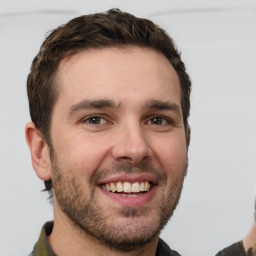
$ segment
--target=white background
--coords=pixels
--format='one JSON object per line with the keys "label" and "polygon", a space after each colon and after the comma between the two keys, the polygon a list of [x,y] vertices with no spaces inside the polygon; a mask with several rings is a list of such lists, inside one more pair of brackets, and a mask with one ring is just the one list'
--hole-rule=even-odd
{"label": "white background", "polygon": [[256,146],[256,1],[243,0],[239,1],[193,1],[150,1],[146,0],[128,1],[66,1],[27,1],[11,0],[0,2],[0,168],[1,176],[0,195],[1,214],[0,223],[0,256],[28,255],[38,237],[41,227],[45,221],[52,219],[52,209],[47,200],[47,194],[40,192],[44,186],[34,173],[24,135],[24,124],[30,120],[26,95],[26,78],[33,58],[36,54],[45,36],[46,32],[76,16],[117,7],[141,17],[150,18],[167,30],[177,43],[192,79],[193,84],[191,117],[192,137],[189,153],[190,165],[180,203],[173,217],[161,235],[168,244],[183,255],[201,256],[212,255],[224,247],[243,238],[253,222],[253,206],[256,193],[256,174],[255,170]]}

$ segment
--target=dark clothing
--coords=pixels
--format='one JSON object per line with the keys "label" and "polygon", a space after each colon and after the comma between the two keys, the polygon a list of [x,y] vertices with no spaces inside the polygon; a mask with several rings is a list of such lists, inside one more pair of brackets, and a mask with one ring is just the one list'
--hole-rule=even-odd
{"label": "dark clothing", "polygon": [[158,245],[157,247],[156,256],[182,256],[179,253],[173,250],[171,250],[169,246],[160,238],[159,239]]}
{"label": "dark clothing", "polygon": [[[28,256],[56,256],[56,255],[51,248],[47,237],[51,234],[53,227],[53,222],[47,222],[43,227],[39,238],[34,247],[33,252]],[[244,250],[242,242],[243,241],[236,243],[226,248],[219,252],[216,256],[247,256]],[[171,250],[167,244],[161,239],[159,238],[158,246],[157,247],[156,256],[180,256],[180,254],[175,251]]]}
{"label": "dark clothing", "polygon": [[52,249],[51,249],[47,236],[49,236],[51,234],[53,227],[53,222],[47,222],[43,227],[40,234],[39,238],[34,247],[33,252],[29,255],[27,256],[56,256]]}
{"label": "dark clothing", "polygon": [[[56,255],[51,248],[47,237],[48,236],[51,234],[53,227],[53,222],[47,222],[43,227],[39,238],[34,247],[33,252],[28,256],[56,256]],[[156,256],[181,256],[177,252],[170,249],[169,247],[163,240],[159,239],[158,245],[157,247]]]}
{"label": "dark clothing", "polygon": [[243,241],[239,241],[241,242],[235,243],[219,252],[216,256],[246,256],[242,242]]}

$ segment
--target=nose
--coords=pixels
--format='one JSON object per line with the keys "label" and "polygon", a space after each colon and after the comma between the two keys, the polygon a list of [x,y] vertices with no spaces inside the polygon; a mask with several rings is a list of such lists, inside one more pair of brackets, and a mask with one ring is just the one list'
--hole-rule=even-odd
{"label": "nose", "polygon": [[148,139],[143,129],[139,123],[131,123],[121,126],[118,130],[115,139],[115,143],[112,149],[112,154],[114,159],[118,162],[127,162],[135,166],[144,161],[151,156],[151,150]]}

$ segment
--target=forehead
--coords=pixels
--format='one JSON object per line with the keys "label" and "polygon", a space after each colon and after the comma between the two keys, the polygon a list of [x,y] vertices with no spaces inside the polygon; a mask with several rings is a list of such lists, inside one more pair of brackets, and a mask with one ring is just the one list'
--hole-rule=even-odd
{"label": "forehead", "polygon": [[55,80],[57,84],[59,97],[57,101],[61,99],[67,100],[78,101],[85,97],[103,98],[102,97],[121,99],[126,99],[130,97],[141,99],[142,95],[149,98],[155,97],[159,97],[163,100],[168,100],[172,98],[180,99],[180,89],[179,80],[176,72],[169,61],[163,54],[151,49],[133,46],[122,48],[111,47],[98,49],[87,49],[61,62],[58,68]]}

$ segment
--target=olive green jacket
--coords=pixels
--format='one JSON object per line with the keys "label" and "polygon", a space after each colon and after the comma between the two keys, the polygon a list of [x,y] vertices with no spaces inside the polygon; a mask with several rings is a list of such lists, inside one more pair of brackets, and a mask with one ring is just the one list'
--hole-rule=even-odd
{"label": "olive green jacket", "polygon": [[[53,222],[47,222],[43,227],[39,238],[34,247],[33,252],[29,255],[27,256],[56,256],[56,255],[51,248],[48,241],[47,236],[49,236],[51,234],[53,226]],[[157,249],[156,256],[181,256],[177,252],[170,249],[169,246],[162,240],[160,238],[158,244]]]}
{"label": "olive green jacket", "polygon": [[[53,222],[47,222],[43,227],[39,238],[34,247],[33,252],[29,255],[27,256],[56,256],[56,255],[51,248],[48,241],[47,237],[51,234],[53,226]],[[216,256],[247,256],[245,252],[241,241],[230,246],[219,252]],[[162,240],[160,238],[158,244],[157,249],[156,256],[181,256],[177,252],[170,249],[169,246]]]}
{"label": "olive green jacket", "polygon": [[243,241],[239,241],[241,242],[235,243],[219,252],[216,256],[247,256],[244,249],[242,242]]}

